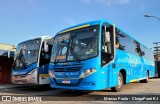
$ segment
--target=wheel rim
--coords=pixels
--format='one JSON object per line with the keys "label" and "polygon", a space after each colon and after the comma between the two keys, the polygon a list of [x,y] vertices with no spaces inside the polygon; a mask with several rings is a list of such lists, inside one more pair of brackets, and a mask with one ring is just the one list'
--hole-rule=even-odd
{"label": "wheel rim", "polygon": [[122,79],[119,75],[118,80],[118,86],[116,87],[121,88],[122,84]]}
{"label": "wheel rim", "polygon": [[148,73],[146,73],[146,78],[148,81],[149,78]]}

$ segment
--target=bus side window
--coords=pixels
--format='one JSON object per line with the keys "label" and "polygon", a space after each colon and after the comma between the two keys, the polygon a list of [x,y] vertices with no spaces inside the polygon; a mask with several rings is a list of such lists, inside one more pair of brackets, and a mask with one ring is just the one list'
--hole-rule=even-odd
{"label": "bus side window", "polygon": [[125,45],[126,39],[126,35],[122,32],[116,28],[116,42],[115,46],[116,48],[121,50],[125,50],[125,49],[126,43]]}
{"label": "bus side window", "polygon": [[[134,41],[136,48],[135,48],[136,51],[140,56],[144,56],[145,55],[145,52],[144,51],[142,51],[143,46],[138,43],[137,41]],[[144,49],[143,50],[144,50]]]}
{"label": "bus side window", "polygon": [[111,32],[107,29],[106,28],[104,25],[102,28],[102,45],[101,49],[102,47],[101,54],[101,66],[103,66],[110,62],[112,58],[112,50],[111,41],[114,40],[110,38],[113,38],[111,36]]}

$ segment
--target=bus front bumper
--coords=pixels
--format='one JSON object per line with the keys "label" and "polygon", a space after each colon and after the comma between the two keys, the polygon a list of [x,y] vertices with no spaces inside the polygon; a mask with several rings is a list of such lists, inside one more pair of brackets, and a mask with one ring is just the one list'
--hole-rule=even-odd
{"label": "bus front bumper", "polygon": [[98,80],[97,83],[95,80],[89,81],[86,80],[88,79],[76,79],[79,80],[78,82],[74,84],[72,83],[59,83],[55,82],[55,79],[54,78],[50,78],[50,87],[55,88],[67,89],[72,90],[102,90],[101,85],[102,84],[98,84]]}
{"label": "bus front bumper", "polygon": [[34,75],[29,75],[25,74],[27,75],[12,75],[12,83],[15,84],[36,84],[37,83],[36,79]]}

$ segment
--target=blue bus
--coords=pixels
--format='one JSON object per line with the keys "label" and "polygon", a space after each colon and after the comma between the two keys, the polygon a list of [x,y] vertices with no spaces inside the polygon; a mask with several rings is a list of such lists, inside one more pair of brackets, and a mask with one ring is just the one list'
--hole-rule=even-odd
{"label": "blue bus", "polygon": [[81,24],[65,29],[56,34],[54,41],[53,48],[52,46],[51,61],[49,66],[50,86],[53,88],[59,88],[75,90],[102,90],[110,87],[113,91],[120,91],[123,85],[131,82],[138,81],[147,83],[150,77],[154,77],[155,72],[155,68],[153,55],[152,51],[130,36],[112,23],[105,20],[97,20],[99,21],[94,21]]}
{"label": "blue bus", "polygon": [[11,75],[12,83],[15,84],[29,84],[40,85],[49,84],[50,82],[48,72],[48,68],[50,60],[52,48],[53,40],[53,38],[51,42],[51,38],[46,36],[43,36],[39,37],[22,42],[17,45],[15,60],[13,65],[12,72],[12,77]]}

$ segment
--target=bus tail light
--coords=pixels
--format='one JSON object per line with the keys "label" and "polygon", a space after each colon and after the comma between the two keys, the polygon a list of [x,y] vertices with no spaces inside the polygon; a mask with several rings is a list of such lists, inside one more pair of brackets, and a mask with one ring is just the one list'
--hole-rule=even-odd
{"label": "bus tail light", "polygon": [[80,76],[80,78],[83,78],[88,76],[96,72],[96,69],[92,68],[90,69],[84,70]]}
{"label": "bus tail light", "polygon": [[48,72],[50,77],[53,78],[55,78],[55,76],[53,72],[49,70]]}

